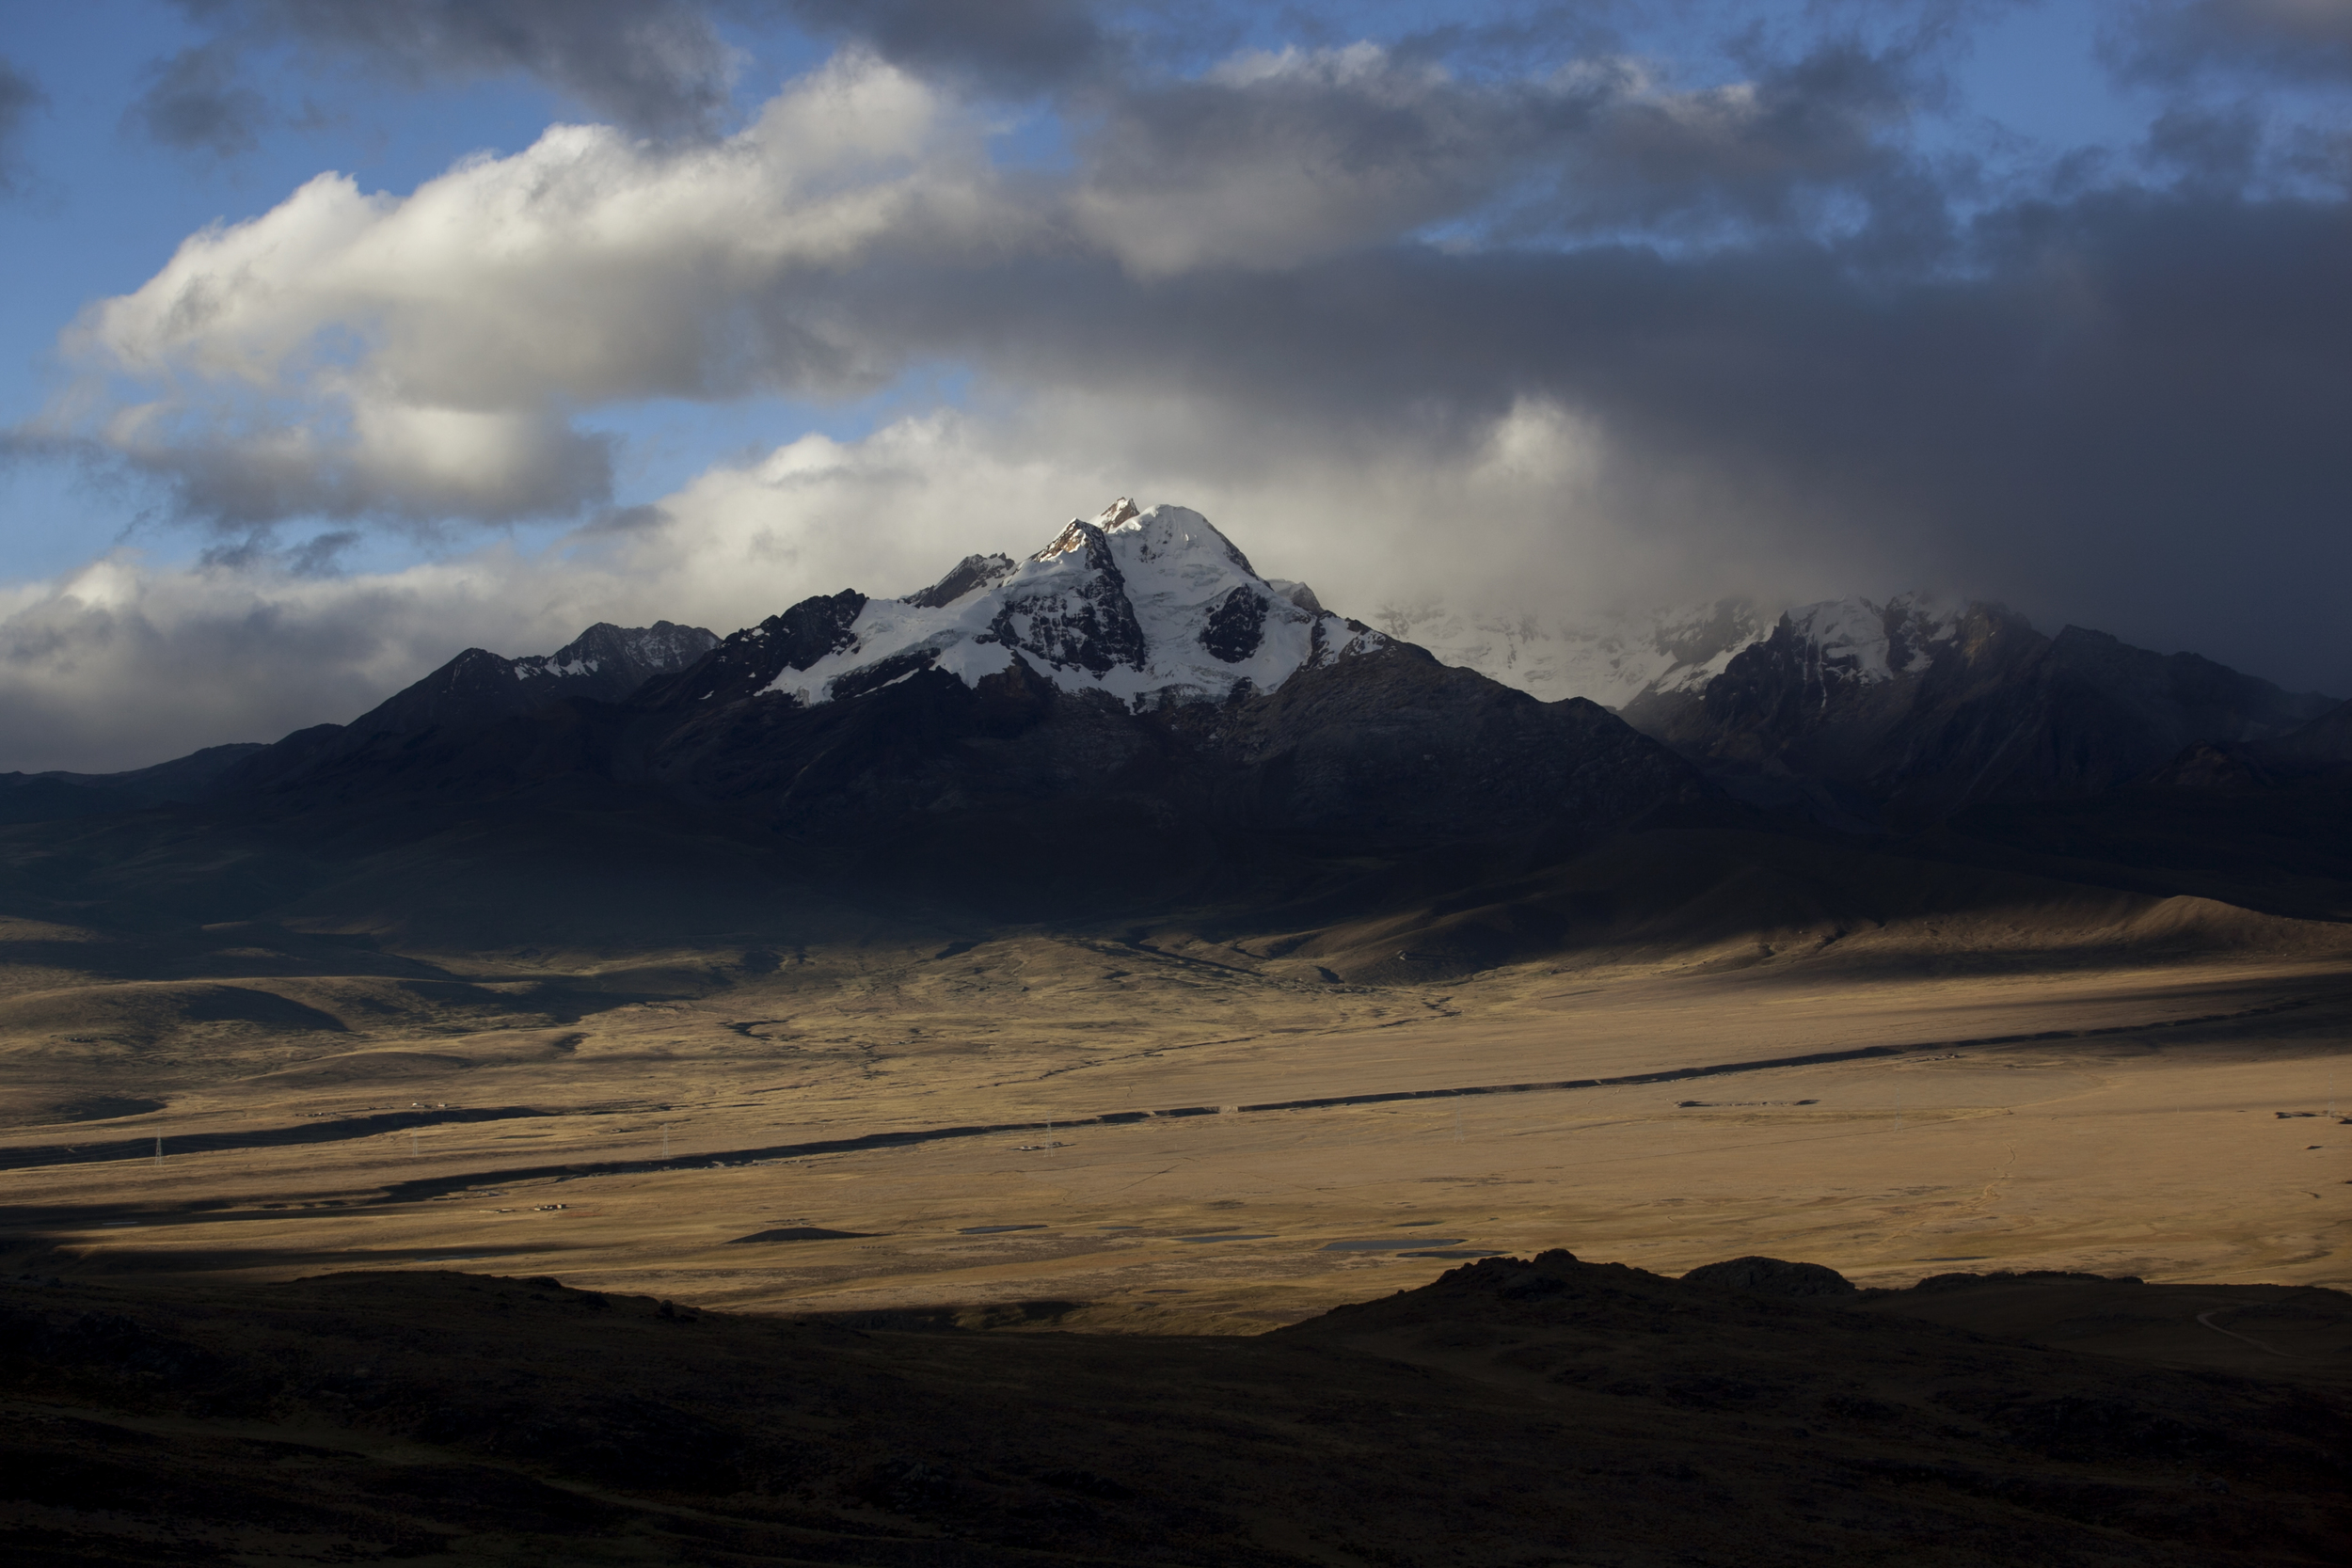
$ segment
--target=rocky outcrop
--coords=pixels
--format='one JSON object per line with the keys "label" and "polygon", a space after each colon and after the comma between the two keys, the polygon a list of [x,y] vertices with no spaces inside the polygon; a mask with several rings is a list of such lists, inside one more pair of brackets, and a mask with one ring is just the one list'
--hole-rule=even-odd
{"label": "rocky outcrop", "polygon": [[1684,1282],[1714,1289],[1788,1298],[1825,1298],[1851,1297],[1856,1293],[1856,1287],[1836,1271],[1820,1264],[1789,1261],[1759,1256],[1748,1256],[1695,1268],[1680,1276]]}

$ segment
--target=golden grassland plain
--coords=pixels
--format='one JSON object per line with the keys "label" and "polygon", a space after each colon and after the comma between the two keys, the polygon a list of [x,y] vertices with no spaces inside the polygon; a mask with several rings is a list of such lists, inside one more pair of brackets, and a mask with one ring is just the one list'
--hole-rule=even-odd
{"label": "golden grassland plain", "polygon": [[[1409,951],[1354,983],[1277,942],[1213,940],[1177,927],[1101,933],[1025,929],[946,944],[859,936],[779,953],[405,954],[270,927],[215,929],[199,951],[137,953],[74,927],[9,923],[0,985],[0,1269],[265,1279],[385,1266],[556,1275],[571,1285],[787,1313],[959,1306],[993,1321],[1113,1331],[1253,1331],[1427,1280],[1470,1255],[1560,1247],[1668,1273],[1750,1252],[1826,1263],[1868,1285],[1946,1272],[2042,1269],[2352,1287],[2352,934],[2181,899],[2117,901],[2132,939],[2019,943],[1947,921],[1792,957],[1763,942],[1504,966],[1443,984],[1415,980]],[[206,1149],[201,1143],[309,1127],[321,1141]],[[1742,1065],[1874,1049],[1883,1053],[1754,1069]],[[1590,1084],[1728,1065],[1704,1077]]]}

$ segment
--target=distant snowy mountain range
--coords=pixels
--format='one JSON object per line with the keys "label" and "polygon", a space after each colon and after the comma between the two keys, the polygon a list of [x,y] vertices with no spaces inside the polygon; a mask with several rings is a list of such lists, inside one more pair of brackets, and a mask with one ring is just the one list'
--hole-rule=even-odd
{"label": "distant snowy mountain range", "polygon": [[691,626],[595,626],[556,654],[513,658],[473,648],[347,724],[316,726],[269,746],[223,747],[133,774],[0,779],[0,819],[25,820],[376,777],[416,767],[415,736],[466,749],[496,732],[525,750],[473,757],[469,777],[527,777],[555,757],[706,805],[765,799],[773,822],[813,825],[1105,791],[1259,823],[1434,831],[1443,822],[1627,821],[1655,801],[1734,798],[1855,828],[1932,821],[1977,801],[2086,796],[2137,780],[2230,788],[2352,765],[2352,708],[2239,673],[2192,654],[2162,656],[2071,626],[2049,637],[2002,606],[1911,594],[1772,610],[1736,598],[1607,623],[1382,606],[1371,626],[1327,610],[1306,583],[1266,578],[1199,512],[1119,500],[1090,520],[1074,519],[1029,557],[969,555],[930,588],[890,599],[850,589],[809,598],[724,639]]}

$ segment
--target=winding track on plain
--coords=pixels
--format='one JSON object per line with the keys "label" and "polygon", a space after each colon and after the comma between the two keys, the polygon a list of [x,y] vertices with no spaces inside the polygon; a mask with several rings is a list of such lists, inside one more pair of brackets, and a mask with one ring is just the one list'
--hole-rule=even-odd
{"label": "winding track on plain", "polygon": [[[486,1184],[691,1169],[898,1148],[986,1136],[1215,1115],[1327,1109],[1495,1095],[1554,1092],[1670,1083],[1969,1047],[1999,1046],[2126,1035],[2245,1020],[2309,1006],[2310,998],[2296,998],[2239,1011],[2086,1030],[2060,1030],[1848,1049],[1595,1078],[1429,1088],[1305,1098],[1227,1106],[1208,1105],[901,1130],[649,1159],[577,1162],[496,1168],[389,1183],[372,1203],[405,1203]],[[396,1113],[231,1133],[192,1134],[167,1139],[176,1153],[336,1141],[434,1123],[552,1117],[565,1114],[525,1106]],[[151,1135],[97,1143],[0,1149],[0,1170],[150,1157]]]}

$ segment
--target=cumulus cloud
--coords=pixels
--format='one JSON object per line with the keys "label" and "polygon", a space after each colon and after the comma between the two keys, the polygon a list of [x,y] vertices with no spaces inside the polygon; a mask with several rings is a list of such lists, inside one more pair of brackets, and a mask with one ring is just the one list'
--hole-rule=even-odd
{"label": "cumulus cloud", "polygon": [[[798,84],[743,132],[719,144],[659,148],[599,126],[557,126],[521,154],[466,163],[404,198],[364,193],[347,176],[321,175],[256,220],[199,232],[138,292],[95,305],[70,336],[66,350],[87,378],[53,406],[45,431],[96,441],[172,485],[184,512],[235,529],[293,515],[500,521],[571,514],[605,499],[611,479],[608,443],[570,424],[577,407],[657,396],[723,398],[759,390],[831,393],[868,389],[896,368],[888,350],[827,309],[822,283],[891,249],[986,251],[1011,212],[987,199],[988,172],[957,147],[949,109],[913,80],[867,59],[848,59]],[[105,390],[124,379],[152,393],[134,402]]]}

